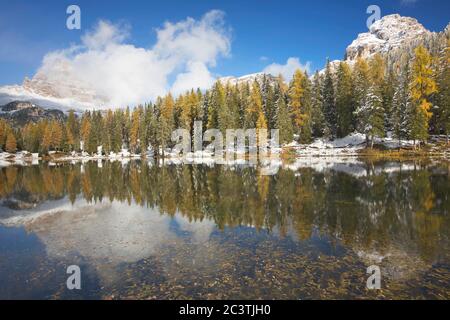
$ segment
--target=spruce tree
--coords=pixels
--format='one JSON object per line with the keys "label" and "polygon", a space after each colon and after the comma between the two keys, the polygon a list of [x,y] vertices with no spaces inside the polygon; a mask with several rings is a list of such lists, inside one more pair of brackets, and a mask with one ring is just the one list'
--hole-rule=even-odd
{"label": "spruce tree", "polygon": [[324,78],[322,90],[323,106],[323,111],[326,123],[329,130],[329,138],[335,138],[337,134],[337,114],[335,102],[335,95],[333,74],[332,74],[330,61],[328,59],[327,63]]}
{"label": "spruce tree", "polygon": [[324,117],[323,110],[322,85],[320,73],[316,72],[313,78],[312,86],[311,103],[311,109],[312,133],[314,137],[323,137],[327,124]]}
{"label": "spruce tree", "polygon": [[353,120],[354,104],[353,89],[352,76],[350,68],[346,62],[340,62],[337,72],[336,79],[336,99],[337,121],[337,137],[343,137],[347,135],[353,131]]}
{"label": "spruce tree", "polygon": [[446,135],[447,142],[449,141],[450,127],[450,39],[447,39],[445,46],[441,49],[438,60],[438,66],[436,71],[437,75],[436,76],[437,81],[438,91],[435,98],[436,103],[435,114],[436,112],[437,133],[442,133]]}
{"label": "spruce tree", "polygon": [[275,107],[277,111],[275,128],[279,130],[279,135],[280,143],[284,144],[289,143],[293,141],[293,127],[292,122],[288,108],[286,104],[284,94],[279,94]]}
{"label": "spruce tree", "polygon": [[403,65],[402,69],[399,74],[394,84],[394,92],[391,112],[390,113],[390,124],[393,136],[399,140],[409,138],[409,117],[411,105],[411,99],[409,87],[411,77],[410,72],[409,62],[407,60]]}

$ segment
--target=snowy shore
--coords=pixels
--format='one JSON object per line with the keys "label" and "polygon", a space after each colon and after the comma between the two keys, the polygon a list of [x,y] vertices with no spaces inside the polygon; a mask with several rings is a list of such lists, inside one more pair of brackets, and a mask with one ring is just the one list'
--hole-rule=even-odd
{"label": "snowy shore", "polygon": [[[323,139],[316,139],[312,144],[300,144],[295,141],[279,148],[268,149],[270,154],[278,156],[285,150],[289,150],[294,151],[294,163],[305,164],[316,158],[321,158],[330,162],[330,159],[336,159],[340,162],[345,162],[361,156],[361,151],[366,149],[366,140],[365,135],[356,133],[343,138],[330,141]],[[219,159],[215,156],[213,151],[208,150],[192,152],[188,153],[184,156],[168,148],[164,150],[159,149],[160,162],[175,164],[226,164],[230,165],[246,163],[244,152],[231,151],[236,155],[236,160],[231,160],[227,159],[224,151],[224,157]],[[102,160],[127,162],[130,160],[144,158],[153,158],[154,152],[150,149],[144,154],[138,154],[130,153],[127,149],[123,149],[118,153],[113,153],[105,154],[100,152],[97,154],[88,154],[87,152],[64,154],[57,154],[51,151],[46,158],[52,162],[66,162],[70,161],[75,162],[97,161]],[[39,154],[22,151],[17,153],[0,152],[0,167],[12,165],[31,165],[38,164],[42,158]],[[399,140],[388,137],[386,138],[375,138],[375,144],[383,146],[386,150],[394,150],[399,148],[412,149],[414,145],[414,141]],[[446,158],[450,158],[450,152],[446,150],[439,151],[433,154]],[[269,162],[273,163],[275,161],[269,157]],[[318,162],[315,159],[313,163]]]}

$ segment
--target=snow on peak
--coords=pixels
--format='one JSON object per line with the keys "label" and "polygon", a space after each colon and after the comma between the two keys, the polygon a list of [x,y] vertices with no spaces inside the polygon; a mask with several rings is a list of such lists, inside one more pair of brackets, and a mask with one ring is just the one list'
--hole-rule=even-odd
{"label": "snow on peak", "polygon": [[410,17],[403,17],[397,14],[394,14],[385,16],[381,19],[373,23],[370,27],[369,32],[359,34],[357,38],[347,47],[346,54],[346,61],[353,61],[360,57],[366,58],[371,56],[376,53],[385,53],[390,50],[398,48],[411,41],[430,33],[427,29],[415,19]]}
{"label": "snow on peak", "polygon": [[225,84],[230,83],[231,85],[242,84],[247,84],[247,83],[251,85],[256,79],[260,85],[263,81],[265,76],[269,81],[270,83],[274,83],[275,82],[277,77],[267,73],[265,73],[259,72],[261,73],[257,73],[245,75],[240,77],[236,77],[232,76],[222,77],[218,79],[222,84]]}

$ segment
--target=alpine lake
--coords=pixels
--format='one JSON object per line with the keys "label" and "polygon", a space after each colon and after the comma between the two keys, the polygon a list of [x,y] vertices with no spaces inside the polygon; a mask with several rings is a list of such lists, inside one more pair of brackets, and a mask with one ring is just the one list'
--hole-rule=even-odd
{"label": "alpine lake", "polygon": [[[274,175],[261,175],[259,166],[239,165],[161,163],[147,160],[66,162],[57,163],[41,162],[36,165],[22,166],[12,165],[0,168],[0,299],[450,299],[450,162],[440,159],[420,159],[401,161],[377,161],[361,158],[338,159],[314,158],[279,166]],[[379,266],[381,273],[381,289],[367,289],[368,266]],[[68,266],[79,266],[81,273],[81,289],[68,290]]]}

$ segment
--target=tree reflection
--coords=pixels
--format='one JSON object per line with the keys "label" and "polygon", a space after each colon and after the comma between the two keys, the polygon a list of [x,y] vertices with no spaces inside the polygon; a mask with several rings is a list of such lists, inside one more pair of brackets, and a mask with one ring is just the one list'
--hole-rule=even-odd
{"label": "tree reflection", "polygon": [[259,230],[275,231],[284,236],[292,233],[300,240],[310,239],[314,232],[341,241],[345,244],[365,248],[376,248],[381,252],[392,241],[399,241],[418,250],[425,260],[435,259],[439,254],[439,247],[449,236],[449,206],[448,191],[450,187],[448,168],[440,166],[431,168],[419,163],[412,170],[390,173],[376,170],[377,166],[372,163],[366,165],[367,176],[356,176],[332,170],[319,172],[309,168],[302,168],[297,171],[281,170],[274,176],[259,175],[258,168],[215,166],[210,168],[202,165],[158,166],[139,161],[133,161],[126,164],[119,162],[103,162],[101,166],[94,162],[49,166],[45,164],[27,167],[6,167],[0,169],[0,198],[5,199],[16,199],[35,202],[58,199],[67,196],[72,203],[82,198],[91,203],[105,200],[139,204],[144,207],[156,208],[166,215],[181,214],[190,221],[213,220],[219,229],[240,226],[251,226]]}

